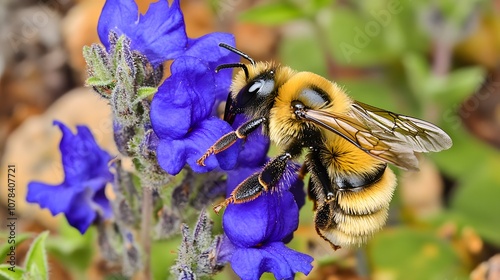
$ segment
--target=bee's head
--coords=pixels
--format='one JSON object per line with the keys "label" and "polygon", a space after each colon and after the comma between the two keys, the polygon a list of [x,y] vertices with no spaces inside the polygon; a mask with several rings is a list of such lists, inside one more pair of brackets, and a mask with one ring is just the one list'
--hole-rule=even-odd
{"label": "bee's head", "polygon": [[269,97],[274,90],[276,85],[275,81],[276,67],[273,63],[265,63],[261,62],[257,63],[246,54],[231,46],[221,43],[220,46],[229,50],[239,55],[248,60],[251,64],[237,63],[224,64],[217,66],[216,71],[229,68],[241,68],[244,72],[237,75],[232,88],[234,94],[229,94],[226,104],[224,116],[224,119],[231,124],[232,124],[236,115],[242,113],[245,108],[253,107],[257,107],[263,103],[267,97]]}

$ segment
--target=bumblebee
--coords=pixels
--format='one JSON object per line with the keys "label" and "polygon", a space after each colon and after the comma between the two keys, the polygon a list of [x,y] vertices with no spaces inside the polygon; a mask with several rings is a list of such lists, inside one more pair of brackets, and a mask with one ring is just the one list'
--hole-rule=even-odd
{"label": "bumblebee", "polygon": [[335,83],[313,73],[295,71],[288,67],[271,62],[256,62],[246,54],[226,44],[219,45],[249,60],[248,64],[240,63],[224,64],[217,67],[216,71],[227,68],[241,68],[233,80],[224,113],[224,119],[231,124],[237,114],[244,114],[249,120],[235,130],[221,137],[196,163],[203,165],[207,157],[225,150],[239,139],[244,139],[259,128],[278,147],[282,147],[282,153],[268,162],[261,170],[240,183],[226,200],[213,208],[217,212],[230,203],[242,203],[255,199],[263,192],[272,191],[284,173],[289,160],[297,158],[306,150],[304,169],[311,174],[308,186],[309,197],[314,201],[314,220],[317,233],[335,249],[345,246],[361,244],[382,227],[387,220],[389,204],[396,186],[396,178],[388,163],[406,170],[418,170],[418,162],[415,152],[437,152],[451,147],[453,141],[443,130],[426,121],[394,113],[353,100]]}

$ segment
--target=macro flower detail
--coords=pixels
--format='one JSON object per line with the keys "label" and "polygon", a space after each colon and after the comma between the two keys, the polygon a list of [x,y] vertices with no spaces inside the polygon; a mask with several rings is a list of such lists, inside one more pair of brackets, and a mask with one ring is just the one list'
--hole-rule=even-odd
{"label": "macro flower detail", "polygon": [[109,51],[110,45],[108,40],[109,32],[113,31],[119,35],[124,35],[131,39],[131,49],[136,50],[146,56],[153,65],[157,65],[181,55],[185,51],[188,40],[185,30],[183,16],[180,9],[178,0],[174,0],[170,7],[167,0],[161,0],[151,4],[146,14],[140,16],[137,4],[132,0],[121,1],[119,0],[107,0],[101,14],[98,25],[98,33],[101,41]]}
{"label": "macro flower detail", "polygon": [[[196,57],[202,59],[209,69],[209,72],[214,73],[216,67],[222,64],[238,61],[239,57],[235,54],[223,48],[219,47],[219,43],[225,43],[234,46],[235,44],[234,35],[226,33],[214,32],[195,39],[188,39],[188,45],[189,47],[183,55],[186,56]],[[229,91],[229,87],[232,81],[232,71],[226,70],[224,71],[220,71],[214,75],[214,79],[215,85],[213,93],[212,93],[217,101],[226,101]]]}
{"label": "macro flower detail", "polygon": [[[174,0],[170,6],[167,0],[162,0],[150,4],[148,11],[143,15],[139,14],[137,4],[132,0],[121,1],[117,0],[107,0],[103,9],[98,24],[98,32],[100,40],[105,47],[109,50],[111,46],[108,38],[111,31],[115,32],[118,36],[124,35],[130,39],[130,49],[145,55],[152,64],[156,66],[168,60],[172,60],[181,56],[190,56],[202,59],[212,71],[222,62],[236,61],[237,56],[220,48],[218,44],[222,42],[234,45],[234,39],[232,34],[215,32],[198,38],[189,38],[186,33],[183,15],[180,6],[179,0]],[[231,71],[225,71],[216,77],[215,82],[216,91],[214,93],[218,99],[226,96],[231,79]]]}
{"label": "macro flower detail", "polygon": [[159,139],[157,151],[159,165],[170,174],[177,174],[187,162],[195,172],[205,172],[215,168],[219,165],[223,168],[231,168],[235,164],[237,156],[237,146],[232,147],[215,157],[208,158],[204,166],[200,166],[195,162],[211,145],[223,135],[232,130],[230,125],[217,117],[211,116],[215,100],[214,89],[215,91],[214,74],[202,60],[192,57],[180,57],[174,61],[171,67],[172,74],[160,87],[153,99],[151,107],[151,120],[153,128]]}
{"label": "macro flower detail", "polygon": [[63,212],[70,225],[76,228],[83,234],[98,216],[106,219],[112,216],[111,206],[105,194],[105,187],[107,183],[112,182],[114,177],[109,168],[109,161],[113,158],[98,146],[89,129],[85,126],[77,126],[77,133],[73,134],[69,128],[59,121],[53,121],[59,127],[63,134],[59,147],[62,155],[62,163],[65,176],[64,181],[56,186],[34,181],[28,184],[26,200],[31,203],[37,203],[42,208],[47,208],[54,216]]}
{"label": "macro flower detail", "polygon": [[[130,49],[145,56],[153,66],[157,66],[168,60],[173,60],[171,67],[171,76],[158,88],[151,105],[150,118],[153,130],[158,137],[157,155],[159,165],[172,176],[179,173],[186,163],[196,172],[205,172],[218,167],[225,169],[231,168],[236,161],[236,154],[229,151],[207,161],[206,166],[199,166],[195,162],[205,151],[211,143],[230,130],[230,126],[222,120],[214,117],[216,101],[225,100],[231,80],[231,70],[215,75],[215,68],[220,64],[231,62],[237,59],[236,55],[217,46],[222,42],[234,46],[234,36],[226,33],[211,33],[198,38],[189,38],[186,34],[183,15],[178,0],[174,0],[171,5],[165,0],[151,4],[145,15],[139,15],[138,8],[134,1],[107,0],[97,26],[101,41],[109,51],[114,48],[108,39],[109,34],[117,34],[113,37],[124,36],[128,39]],[[121,14],[115,17],[117,11]]]}
{"label": "macro flower detail", "polygon": [[[225,235],[219,257],[221,262],[230,262],[233,269],[242,279],[259,279],[264,272],[272,272],[277,279],[288,279],[293,277],[295,273],[301,272],[307,275],[312,268],[311,262],[314,258],[293,250],[285,246],[285,243],[291,240],[293,233],[298,228],[299,209],[304,203],[303,181],[297,179],[295,171],[298,167],[290,163],[284,176],[280,181],[274,192],[266,192],[254,200],[240,204],[229,204],[223,215],[223,227]],[[228,172],[228,196],[236,185],[261,168],[255,167],[241,167]]]}
{"label": "macro flower detail", "polygon": [[229,205],[224,213],[223,224],[225,234],[227,238],[224,239],[222,252],[227,251],[225,258],[230,262],[233,269],[242,279],[259,279],[264,272],[272,272],[278,280],[292,278],[297,271],[307,275],[312,268],[312,257],[295,251],[285,246],[283,240],[288,239],[290,234],[298,228],[298,207],[292,194],[287,191],[280,195],[270,194],[265,194],[254,200],[246,203]]}

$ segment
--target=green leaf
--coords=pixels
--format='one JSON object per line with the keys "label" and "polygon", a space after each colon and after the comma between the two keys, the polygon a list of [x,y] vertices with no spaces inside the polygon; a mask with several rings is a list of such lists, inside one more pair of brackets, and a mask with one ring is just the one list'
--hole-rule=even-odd
{"label": "green leaf", "polygon": [[[286,65],[297,71],[308,71],[325,76],[327,73],[326,65],[322,50],[314,36],[308,36],[306,37],[287,37],[283,38],[283,42],[280,46],[279,53],[281,60]],[[308,55],[299,55],[304,53]]]}
{"label": "green leaf", "polygon": [[403,57],[403,64],[405,69],[405,73],[408,81],[409,86],[416,96],[423,94],[426,90],[425,86],[428,81],[430,69],[426,61],[422,56],[415,54],[408,54]]}
{"label": "green leaf", "polygon": [[409,86],[414,94],[421,102],[432,101],[449,106],[459,105],[467,96],[471,96],[484,79],[484,70],[479,67],[471,67],[454,70],[446,76],[434,76],[430,71],[427,61],[421,56],[414,54],[408,54],[403,59],[403,63]]}
{"label": "green leaf", "polygon": [[244,12],[240,15],[240,20],[245,21],[267,25],[277,25],[281,24],[304,17],[303,12],[298,7],[293,5],[289,3],[273,3],[270,4],[259,6],[251,9]]}
{"label": "green leaf", "polygon": [[69,268],[74,269],[80,273],[88,269],[91,263],[94,250],[94,244],[96,237],[96,231],[94,227],[90,227],[83,235],[77,230],[69,225],[65,219],[61,219],[59,226],[59,235],[48,238],[46,244],[47,250],[65,266]]}
{"label": "green leaf", "polygon": [[31,245],[26,257],[25,264],[25,268],[30,275],[35,275],[41,279],[48,279],[48,269],[47,255],[45,247],[45,241],[50,232],[46,231],[38,235]]}
{"label": "green leaf", "polygon": [[344,65],[357,66],[371,66],[383,64],[399,64],[404,53],[425,51],[428,46],[424,33],[415,28],[416,16],[411,1],[397,1],[375,0],[373,1],[356,1],[351,4],[355,7],[341,6],[335,8],[325,28],[331,51],[337,62]]}
{"label": "green leaf", "polygon": [[138,103],[142,100],[151,96],[155,94],[158,90],[156,87],[139,87],[137,91],[137,98],[133,103],[133,104],[137,104]]}
{"label": "green leaf", "polygon": [[181,242],[181,236],[176,236],[164,241],[153,241],[151,253],[151,266],[153,277],[153,279],[169,279],[168,277],[170,273],[169,268],[174,265],[178,255],[177,251],[179,246]]}
{"label": "green leaf", "polygon": [[455,110],[452,108],[443,113],[442,121],[439,125],[451,138],[453,142],[453,146],[448,150],[437,153],[431,153],[427,155],[432,157],[442,171],[449,176],[460,179],[464,177],[468,177],[471,169],[478,168],[478,163],[483,163],[487,159],[494,156],[499,156],[497,151],[483,142],[473,136],[462,127],[460,118],[456,115]]}
{"label": "green leaf", "polygon": [[16,266],[12,268],[10,265],[6,264],[0,264],[0,280],[14,280],[23,279],[23,275],[25,271],[23,268]]}
{"label": "green leaf", "polygon": [[368,249],[368,253],[370,261],[373,266],[373,279],[404,279],[408,280],[433,279],[464,279],[467,275],[464,267],[458,254],[453,248],[451,242],[440,238],[434,232],[410,228],[400,228],[392,230],[386,230],[376,235],[370,243]]}
{"label": "green leaf", "polygon": [[356,100],[374,106],[387,110],[397,112],[402,110],[402,105],[397,103],[396,92],[389,87],[387,82],[379,78],[375,79],[345,79],[334,81],[344,89],[347,94]]}
{"label": "green leaf", "polygon": [[320,10],[322,8],[332,4],[336,1],[334,0],[312,0],[311,2],[314,9],[316,11]]}
{"label": "green leaf", "polygon": [[469,169],[463,179],[451,201],[451,210],[462,218],[466,223],[474,228],[482,238],[500,247],[500,215],[500,203],[497,202],[500,197],[500,172],[500,153],[497,152],[492,154],[488,157],[478,161],[471,160],[472,164],[476,165],[476,169]]}
{"label": "green leaf", "polygon": [[22,234],[17,234],[14,239],[9,239],[8,241],[6,237],[6,241],[4,244],[0,245],[0,260],[4,260],[2,259],[8,255],[6,254],[10,251],[10,247],[13,246],[17,247],[21,245],[21,243],[28,239],[32,237],[32,233],[20,233]]}
{"label": "green leaf", "polygon": [[470,96],[478,89],[480,85],[484,80],[485,72],[482,68],[478,67],[470,67],[466,68],[458,69],[450,73],[445,82],[442,88],[438,89],[435,93],[438,100],[440,104],[449,104],[454,105],[463,102],[466,98]]}
{"label": "green leaf", "polygon": [[91,86],[109,86],[113,84],[113,80],[101,80],[100,77],[92,76],[94,77],[89,77],[86,81],[86,85]]}
{"label": "green leaf", "polygon": [[[346,8],[339,8],[333,11],[333,15],[325,28],[325,32],[331,51],[332,56],[334,57],[336,62],[342,65],[359,66],[369,66],[378,64],[389,61],[396,55],[384,45],[384,37],[385,30],[374,21],[370,19],[366,19],[361,15],[356,12]],[[376,27],[373,31],[370,29],[372,25]]]}
{"label": "green leaf", "polygon": [[300,8],[301,12],[303,13],[303,17],[308,18],[312,20],[317,19],[319,14],[325,11],[328,7],[328,6],[333,7],[334,7],[334,2],[337,2],[334,0],[312,0],[310,1],[291,0],[287,1],[295,5]]}

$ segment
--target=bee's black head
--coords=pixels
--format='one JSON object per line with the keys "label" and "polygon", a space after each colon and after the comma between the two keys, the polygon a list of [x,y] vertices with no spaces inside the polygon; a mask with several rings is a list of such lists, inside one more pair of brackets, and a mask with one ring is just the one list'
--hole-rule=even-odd
{"label": "bee's black head", "polygon": [[[236,114],[242,113],[240,112],[252,97],[248,94],[238,94],[236,101],[229,93],[226,103],[224,118],[228,123],[233,124]],[[235,68],[242,68],[245,74],[246,80],[249,81],[249,72],[247,67],[244,63],[237,62],[236,63],[222,64],[216,67],[215,71],[217,72],[222,69]],[[224,43],[220,43],[219,46],[237,54],[242,57],[246,59],[255,67],[255,61],[251,57],[239,50],[231,46]],[[245,88],[249,87],[247,85]]]}

